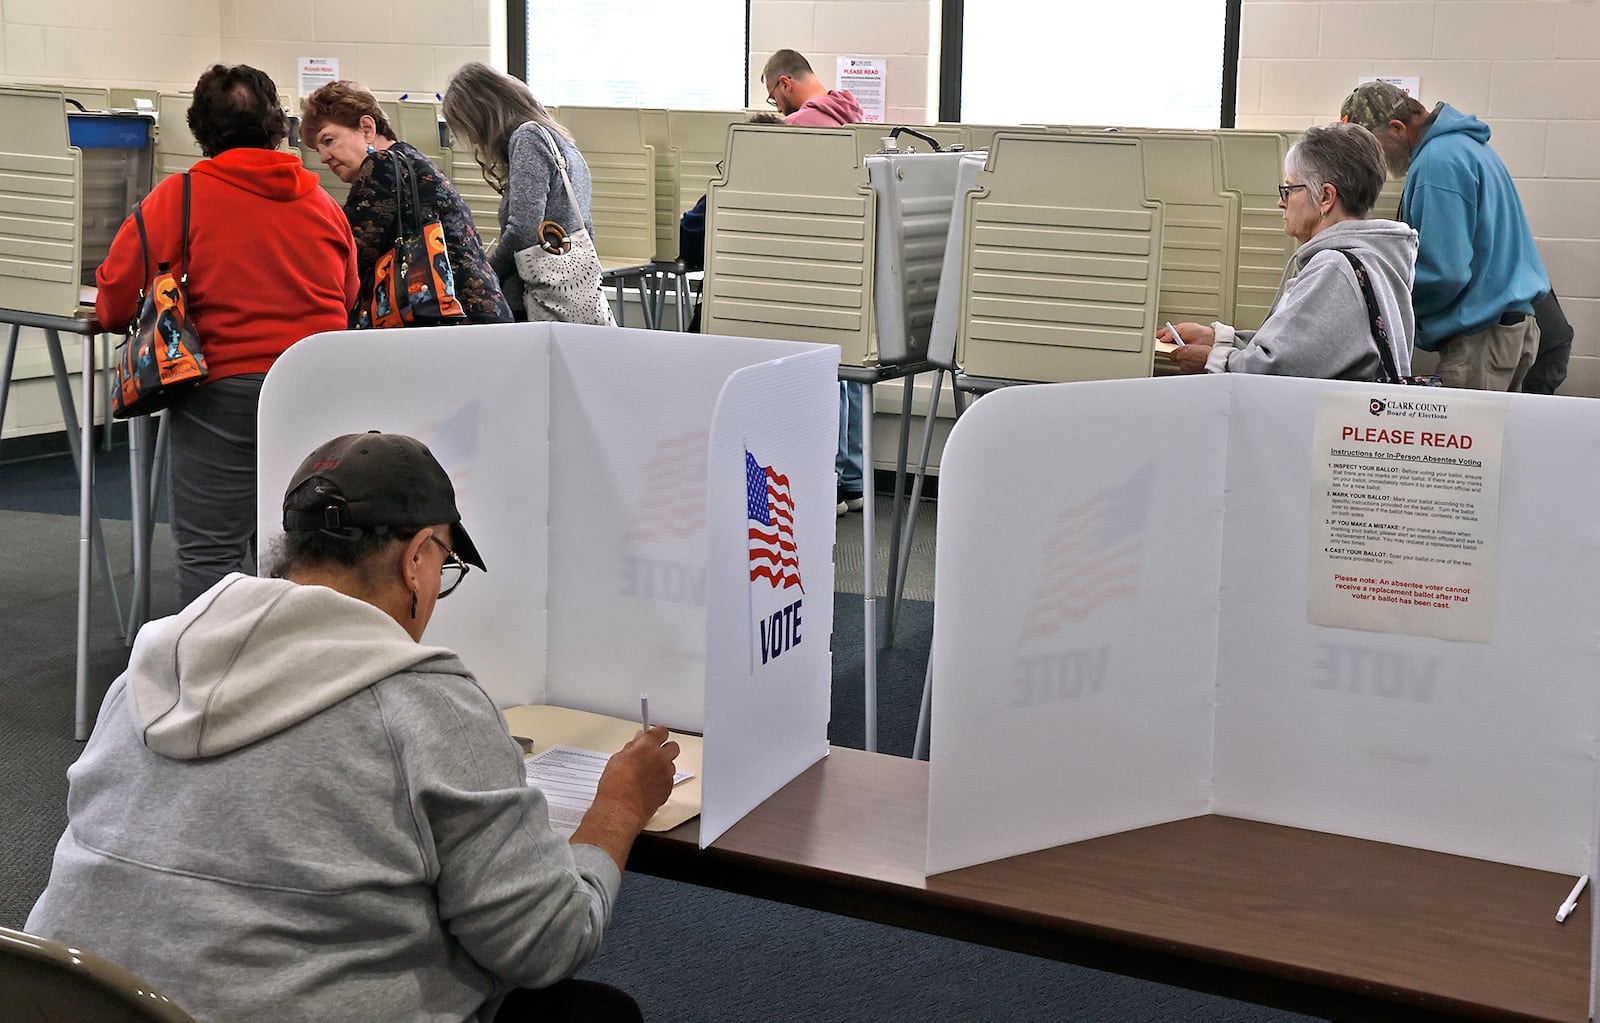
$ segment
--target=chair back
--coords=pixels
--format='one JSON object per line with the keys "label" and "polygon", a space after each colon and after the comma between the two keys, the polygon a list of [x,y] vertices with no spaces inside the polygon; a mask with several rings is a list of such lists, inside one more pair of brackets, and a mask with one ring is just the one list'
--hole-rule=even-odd
{"label": "chair back", "polygon": [[94,954],[55,941],[0,926],[0,989],[20,1019],[69,1020],[73,1023],[195,1023],[191,1016],[138,977]]}

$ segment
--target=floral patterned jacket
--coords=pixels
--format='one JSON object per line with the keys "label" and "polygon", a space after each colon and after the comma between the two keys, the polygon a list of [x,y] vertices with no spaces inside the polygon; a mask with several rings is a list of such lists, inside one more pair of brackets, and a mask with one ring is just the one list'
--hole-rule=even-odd
{"label": "floral patterned jacket", "polygon": [[469,209],[448,179],[422,153],[408,143],[396,142],[389,149],[368,154],[343,206],[356,242],[360,293],[349,323],[353,329],[371,326],[364,312],[371,307],[376,262],[395,245],[396,205],[396,178],[393,153],[402,150],[415,170],[424,220],[438,219],[442,224],[457,296],[472,323],[510,322],[513,317],[494,272],[490,267]]}

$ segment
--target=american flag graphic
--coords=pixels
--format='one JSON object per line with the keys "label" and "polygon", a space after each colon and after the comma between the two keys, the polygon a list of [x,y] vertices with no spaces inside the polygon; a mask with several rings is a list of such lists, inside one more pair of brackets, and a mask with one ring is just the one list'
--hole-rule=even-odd
{"label": "american flag graphic", "polygon": [[787,477],[777,473],[769,466],[763,466],[746,450],[747,505],[749,524],[750,580],[768,579],[775,588],[799,587],[804,594],[799,572],[797,550],[794,536],[794,508]]}
{"label": "american flag graphic", "polygon": [[1152,469],[1147,464],[1126,482],[1101,491],[1083,502],[1060,513],[1051,534],[1042,549],[1041,578],[1021,633],[1024,640],[1046,637],[1056,632],[1063,624],[1084,621],[1099,607],[1114,599],[1137,594],[1146,524],[1149,517]]}
{"label": "american flag graphic", "polygon": [[707,467],[706,460],[708,435],[704,430],[658,441],[649,463],[649,490],[654,500],[637,507],[628,532],[628,540],[640,543],[656,543],[677,541],[698,535],[705,527]]}

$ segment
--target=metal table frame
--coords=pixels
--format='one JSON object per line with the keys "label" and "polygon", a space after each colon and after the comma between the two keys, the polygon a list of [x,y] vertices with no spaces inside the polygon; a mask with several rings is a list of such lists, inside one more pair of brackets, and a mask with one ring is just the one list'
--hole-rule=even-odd
{"label": "metal table frame", "polygon": [[[897,365],[861,366],[840,365],[838,375],[840,381],[864,385],[862,436],[863,460],[863,570],[865,749],[875,753],[877,746],[877,654],[879,647],[876,603],[875,484],[872,454],[873,385],[895,379],[905,380],[900,418],[890,542],[888,592],[890,603],[886,626],[891,623],[905,576],[901,547],[903,526],[908,544],[915,513],[907,515],[904,500],[914,376],[935,368],[925,361]],[[918,495],[926,467],[937,406],[936,399],[925,418],[922,451],[913,492]],[[884,646],[888,645],[890,634],[886,631]]]}

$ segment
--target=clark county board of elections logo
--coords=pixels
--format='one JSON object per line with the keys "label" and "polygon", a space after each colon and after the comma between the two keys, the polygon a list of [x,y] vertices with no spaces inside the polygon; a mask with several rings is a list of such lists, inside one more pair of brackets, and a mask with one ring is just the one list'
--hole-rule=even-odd
{"label": "clark county board of elections logo", "polygon": [[1381,416],[1386,409],[1386,401],[1374,398],[1369,400],[1369,411],[1372,416]]}

